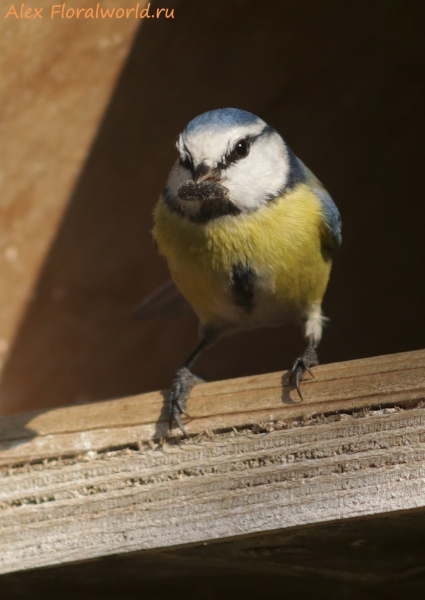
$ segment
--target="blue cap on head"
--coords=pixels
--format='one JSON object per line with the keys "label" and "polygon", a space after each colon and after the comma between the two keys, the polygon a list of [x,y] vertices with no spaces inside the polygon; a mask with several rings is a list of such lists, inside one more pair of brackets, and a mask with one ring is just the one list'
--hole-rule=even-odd
{"label": "blue cap on head", "polygon": [[191,121],[190,121],[185,130],[185,133],[192,133],[199,129],[226,129],[233,126],[247,125],[256,123],[261,120],[255,115],[249,112],[240,109],[232,108],[225,108],[223,109],[217,109],[206,112],[196,117]]}

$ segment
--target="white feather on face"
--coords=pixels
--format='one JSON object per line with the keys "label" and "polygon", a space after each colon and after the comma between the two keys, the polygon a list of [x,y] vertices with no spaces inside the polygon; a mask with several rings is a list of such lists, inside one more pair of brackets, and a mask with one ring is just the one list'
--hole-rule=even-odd
{"label": "white feather on face", "polygon": [[[252,120],[239,123],[233,118],[231,123],[213,121],[210,123],[206,120],[195,127],[190,124],[180,136],[177,145],[180,157],[173,167],[168,180],[167,187],[168,194],[178,201],[177,190],[179,184],[193,178],[193,170],[182,165],[188,158],[195,169],[204,163],[211,171],[210,177],[228,189],[230,201],[243,211],[254,210],[279,194],[284,187],[289,175],[289,157],[285,144],[280,135],[259,118],[251,114]],[[247,140],[249,149],[248,154],[226,165],[226,160],[240,140]],[[231,109],[222,109],[224,112]]]}

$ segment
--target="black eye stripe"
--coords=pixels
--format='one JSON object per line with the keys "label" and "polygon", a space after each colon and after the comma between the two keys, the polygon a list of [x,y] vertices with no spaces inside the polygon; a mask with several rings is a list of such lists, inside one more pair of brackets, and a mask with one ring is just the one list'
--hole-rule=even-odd
{"label": "black eye stripe", "polygon": [[188,148],[184,148],[185,152],[185,155],[183,159],[180,155],[179,163],[182,167],[188,170],[193,174],[194,172],[194,166],[192,157],[187,149]]}
{"label": "black eye stripe", "polygon": [[[216,169],[223,170],[242,159],[248,155],[253,144],[257,139],[265,135],[269,135],[275,131],[271,126],[266,125],[261,132],[255,135],[248,135],[236,141],[232,148],[222,159],[217,165]],[[182,167],[190,171],[193,176],[195,171],[193,159],[186,145],[184,145],[183,150],[185,154],[183,159],[180,155],[179,163]],[[245,142],[247,146],[247,150],[246,154],[236,152],[236,146],[241,142]]]}
{"label": "black eye stripe", "polygon": [[[249,152],[253,139],[252,137],[246,137],[242,140],[238,140],[234,147],[233,147],[231,151],[226,154],[217,166],[220,169],[225,169],[242,159],[249,154]],[[243,155],[238,154],[236,150],[236,146],[243,141],[247,144],[247,153]]]}
{"label": "black eye stripe", "polygon": [[[264,134],[269,134],[271,129],[267,125],[260,133],[256,135],[249,135],[237,140],[231,151],[226,154],[217,166],[218,169],[225,169],[246,157],[248,155],[251,148],[254,142]],[[243,140],[247,145],[247,150],[246,154],[241,155],[236,152],[236,146]]]}
{"label": "black eye stripe", "polygon": [[186,156],[183,160],[180,156],[180,161],[179,161],[181,166],[189,170],[192,170],[193,168],[193,164],[190,158]]}

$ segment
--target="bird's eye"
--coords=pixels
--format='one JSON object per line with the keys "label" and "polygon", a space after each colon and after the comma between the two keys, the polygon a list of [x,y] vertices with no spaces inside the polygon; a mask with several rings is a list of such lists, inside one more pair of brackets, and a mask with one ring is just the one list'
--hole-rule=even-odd
{"label": "bird's eye", "polygon": [[236,144],[234,148],[234,151],[236,155],[240,158],[246,157],[248,155],[249,151],[249,147],[247,141],[244,139],[240,139]]}
{"label": "bird's eye", "polygon": [[225,169],[229,167],[233,164],[237,162],[242,158],[246,157],[249,153],[251,144],[251,140],[249,139],[241,139],[234,145],[232,150],[224,156],[217,166],[218,169]]}

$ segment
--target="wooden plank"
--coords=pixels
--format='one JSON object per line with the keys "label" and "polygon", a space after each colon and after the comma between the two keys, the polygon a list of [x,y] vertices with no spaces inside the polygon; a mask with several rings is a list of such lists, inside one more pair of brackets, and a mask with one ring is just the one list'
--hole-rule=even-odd
{"label": "wooden plank", "polygon": [[[40,0],[36,6],[43,9],[42,18],[22,19],[6,15],[12,4],[3,2],[0,8],[0,111],[2,115],[0,130],[0,155],[2,191],[0,203],[0,369],[5,362],[20,320],[33,292],[33,287],[93,138],[117,76],[127,54],[139,21],[135,19],[74,19],[50,18],[51,2]],[[97,7],[95,0],[86,0],[79,3],[78,8]],[[117,6],[112,0],[102,0],[103,9]],[[121,0],[120,8],[134,7],[132,0]]]}
{"label": "wooden plank", "polygon": [[[323,413],[359,410],[366,407],[394,404],[416,403],[425,398],[425,351],[412,352],[319,366],[315,370],[315,379],[303,382],[304,402],[300,402],[298,395],[289,382],[289,373],[281,372],[197,385],[193,390],[187,406],[189,412],[194,418],[186,423],[187,430],[192,435],[211,430],[218,430],[283,419],[306,418]],[[71,455],[87,451],[102,451],[106,449],[148,442],[168,435],[168,414],[167,393],[153,392],[127,398],[5,417],[0,420],[0,464],[41,460],[45,458]],[[180,438],[180,432],[175,429],[173,435]]]}
{"label": "wooden plank", "polygon": [[162,443],[157,436],[165,434],[164,394],[154,394],[1,419],[0,552],[0,573],[116,554],[193,544],[341,519],[425,508],[425,350],[319,367],[315,369],[316,379],[305,383],[305,403],[299,403],[287,382],[287,372],[198,385],[187,406],[195,417],[188,425],[192,438],[182,441],[177,433]]}
{"label": "wooden plank", "polygon": [[211,598],[236,598],[277,600],[283,595],[295,599],[316,598],[330,600],[377,600],[422,599],[425,582],[425,569],[423,563],[423,542],[425,535],[425,523],[423,510],[374,517],[365,517],[285,529],[280,531],[187,547],[150,552],[136,552],[112,556],[101,559],[2,575],[0,579],[3,600],[18,600],[28,598],[28,590],[36,597],[90,600],[97,599],[119,600],[143,596],[157,600]]}

